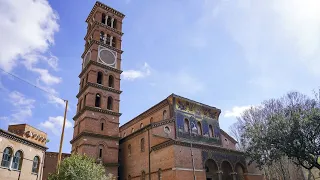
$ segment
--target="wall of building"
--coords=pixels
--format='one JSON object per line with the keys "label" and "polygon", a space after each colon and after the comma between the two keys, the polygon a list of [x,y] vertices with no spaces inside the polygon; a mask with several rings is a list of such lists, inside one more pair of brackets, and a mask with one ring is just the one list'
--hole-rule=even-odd
{"label": "wall of building", "polygon": [[[45,155],[45,157],[43,171],[43,176],[42,180],[47,180],[50,173],[55,173],[57,165],[58,159],[58,153],[56,152],[46,152]],[[66,158],[70,156],[70,154],[62,153],[61,159],[62,161]]]}
{"label": "wall of building", "polygon": [[[44,158],[44,153],[45,151],[13,140],[6,138],[0,136],[0,156],[2,161],[2,158],[3,152],[6,147],[11,147],[13,150],[13,156],[20,149],[23,153],[23,158],[21,171],[5,168],[0,166],[0,179],[3,180],[17,180],[18,178],[21,180],[41,180],[42,178],[42,170]],[[33,160],[35,156],[39,156],[41,164],[40,162],[39,172],[37,173],[32,173],[32,168]]]}

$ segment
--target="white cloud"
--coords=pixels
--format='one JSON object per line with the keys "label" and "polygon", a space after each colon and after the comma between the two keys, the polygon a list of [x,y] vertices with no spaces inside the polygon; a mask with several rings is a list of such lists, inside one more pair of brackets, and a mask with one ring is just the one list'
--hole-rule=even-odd
{"label": "white cloud", "polygon": [[14,123],[27,121],[28,118],[32,117],[32,110],[34,107],[35,100],[25,97],[26,96],[21,93],[16,91],[14,91],[9,94],[9,98],[8,100],[11,105],[13,105],[12,114],[8,117],[1,117],[0,119],[5,120],[10,120],[10,123]]}
{"label": "white cloud", "polygon": [[244,111],[251,108],[253,106],[235,106],[231,109],[233,110],[227,110],[224,115],[224,117],[228,118],[231,117],[240,117]]}
{"label": "white cloud", "polygon": [[[64,118],[62,116],[59,116],[55,117],[49,117],[45,122],[41,122],[40,125],[40,126],[49,130],[54,133],[54,134],[58,136],[59,135],[60,135],[62,129],[63,123]],[[67,129],[71,127],[72,127],[72,123],[70,121],[66,120],[65,128]]]}
{"label": "white cloud", "polygon": [[143,78],[149,76],[151,73],[151,69],[149,65],[145,62],[142,68],[139,69],[141,70],[129,70],[123,71],[121,75],[124,80],[130,80],[132,81],[139,78]]}

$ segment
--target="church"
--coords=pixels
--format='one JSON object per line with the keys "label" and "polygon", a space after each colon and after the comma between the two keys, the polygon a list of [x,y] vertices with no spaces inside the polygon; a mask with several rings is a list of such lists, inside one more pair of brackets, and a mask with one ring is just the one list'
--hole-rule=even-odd
{"label": "church", "polygon": [[236,141],[219,127],[219,116],[222,110],[178,95],[172,94],[125,124],[119,127],[119,119],[121,115],[119,111],[121,90],[120,85],[122,54],[122,25],[125,15],[118,11],[100,2],[96,2],[86,20],[87,26],[87,33],[85,37],[85,48],[82,56],[82,70],[79,75],[80,83],[79,93],[75,96],[78,98],[77,112],[74,117],[74,133],[71,141],[72,149],[71,153],[85,154],[94,158],[106,168],[106,174],[110,173],[122,180],[196,180],[219,180],[262,179],[262,175],[254,174],[254,168],[249,168],[242,153],[235,149]]}

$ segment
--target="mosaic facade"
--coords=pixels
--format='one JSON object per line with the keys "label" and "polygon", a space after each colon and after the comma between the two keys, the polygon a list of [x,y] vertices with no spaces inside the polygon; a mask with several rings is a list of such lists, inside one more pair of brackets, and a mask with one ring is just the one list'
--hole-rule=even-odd
{"label": "mosaic facade", "polygon": [[[181,98],[175,97],[174,100],[174,109],[176,120],[176,130],[178,138],[184,138],[189,140],[207,143],[213,143],[219,145],[221,144],[220,133],[220,129],[218,119],[220,113],[218,109],[209,108],[197,103],[191,102]],[[202,134],[197,133],[197,125],[199,121],[201,125]],[[185,128],[185,119],[189,120],[189,125],[190,131]],[[212,130],[212,135],[210,135],[210,131],[209,127],[211,124]]]}

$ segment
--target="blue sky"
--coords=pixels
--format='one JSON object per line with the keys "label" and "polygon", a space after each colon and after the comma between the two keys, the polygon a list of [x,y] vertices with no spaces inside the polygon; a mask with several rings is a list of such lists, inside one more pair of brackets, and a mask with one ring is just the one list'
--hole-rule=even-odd
{"label": "blue sky", "polygon": [[[288,91],[295,90],[309,94],[319,86],[320,70],[320,3],[316,0],[234,0],[157,0],[153,1],[141,0],[103,0],[102,2],[120,11],[126,15],[123,26],[124,34],[122,44],[123,51],[121,91],[122,89],[120,109],[123,114],[120,119],[121,125],[171,94],[175,93],[221,109],[220,125],[226,132],[243,110],[266,99],[280,96]],[[75,114],[77,101],[75,97],[79,88],[78,75],[81,69],[81,55],[84,49],[84,38],[86,31],[85,19],[96,1],[28,0],[1,0],[0,5],[0,42],[0,67],[48,91],[53,95],[47,94],[3,73],[0,74],[0,128],[6,129],[9,123],[27,123],[48,133],[50,141],[48,145],[50,151],[57,151],[63,113],[63,101],[54,96],[69,100],[68,120],[63,151],[70,152],[71,148],[69,142],[72,138],[73,128],[72,118]]]}

